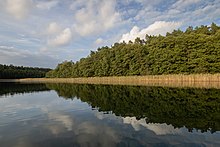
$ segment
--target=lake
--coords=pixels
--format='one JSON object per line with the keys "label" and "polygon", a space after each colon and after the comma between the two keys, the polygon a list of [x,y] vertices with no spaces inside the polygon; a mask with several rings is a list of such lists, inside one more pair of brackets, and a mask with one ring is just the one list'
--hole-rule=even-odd
{"label": "lake", "polygon": [[133,147],[138,146],[198,146],[220,146],[220,89],[182,88],[157,87],[135,86],[92,85],[74,84],[29,84],[7,83],[0,83],[0,147],[18,147],[57,146],[96,147],[101,146],[108,147],[120,146],[124,147],[129,146]]}

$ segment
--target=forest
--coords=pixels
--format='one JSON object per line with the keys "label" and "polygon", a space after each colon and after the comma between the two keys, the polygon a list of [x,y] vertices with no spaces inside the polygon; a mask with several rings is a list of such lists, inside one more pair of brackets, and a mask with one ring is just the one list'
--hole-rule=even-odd
{"label": "forest", "polygon": [[0,79],[11,79],[28,78],[40,78],[45,77],[46,73],[52,69],[46,68],[30,67],[17,66],[9,65],[4,65],[0,64]]}
{"label": "forest", "polygon": [[164,36],[154,36],[146,35],[145,39],[136,38],[134,42],[130,41],[127,43],[124,42],[120,43],[116,43],[110,47],[106,46],[97,49],[97,51],[92,51],[86,58],[82,58],[76,62],[68,61],[58,64],[54,70],[49,71],[46,75],[46,77],[57,78],[85,77],[106,76],[122,76],[145,75],[179,74],[189,74],[208,73],[212,74],[216,73],[220,73],[220,26],[213,23],[208,26],[204,25],[195,27],[189,26],[185,31],[175,30],[171,33],[168,33]]}
{"label": "forest", "polygon": [[128,117],[136,117],[137,119],[146,118],[146,123],[161,123],[172,124],[176,128],[187,127],[190,132],[194,128],[203,132],[209,131],[211,132],[220,131],[220,98],[219,100],[220,91],[216,89],[183,88],[155,87],[136,86],[94,85],[72,84],[46,84],[49,89],[56,90],[57,94],[62,97],[68,99],[73,99],[77,98],[84,102],[88,103],[93,109],[97,109],[102,112],[106,113],[111,112],[117,116]]}

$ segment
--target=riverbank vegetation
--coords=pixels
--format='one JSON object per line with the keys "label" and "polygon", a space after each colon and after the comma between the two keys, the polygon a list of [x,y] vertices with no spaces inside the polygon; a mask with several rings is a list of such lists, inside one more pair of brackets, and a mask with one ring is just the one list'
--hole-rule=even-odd
{"label": "riverbank vegetation", "polygon": [[185,75],[177,74],[175,75],[157,75],[137,76],[124,76],[104,77],[90,77],[70,78],[33,78],[5,80],[0,80],[0,82],[12,82],[31,83],[76,83],[93,84],[114,85],[126,85],[153,86],[174,87],[182,87],[213,88],[220,89],[220,74],[201,74]]}
{"label": "riverbank vegetation", "polygon": [[46,68],[29,67],[18,66],[8,65],[4,65],[0,64],[0,79],[12,79],[29,78],[38,78],[45,77],[46,73],[52,69]]}
{"label": "riverbank vegetation", "polygon": [[52,78],[83,77],[110,76],[122,76],[145,75],[177,74],[181,74],[220,73],[220,27],[213,23],[210,26],[188,27],[185,31],[175,30],[171,33],[167,33],[166,36],[152,36],[146,35],[145,41],[138,38],[133,42],[125,43],[126,42],[116,43],[110,47],[102,47],[97,49],[97,51],[91,51],[91,54],[87,57],[81,59],[75,63],[71,61],[66,61],[60,64],[53,70],[48,72],[45,76]]}

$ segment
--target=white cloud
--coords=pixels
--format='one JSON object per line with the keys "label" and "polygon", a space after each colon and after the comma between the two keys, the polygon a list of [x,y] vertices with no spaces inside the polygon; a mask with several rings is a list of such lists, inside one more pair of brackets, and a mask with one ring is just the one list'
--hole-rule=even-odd
{"label": "white cloud", "polygon": [[52,22],[48,25],[47,32],[50,36],[50,34],[55,34],[60,32],[61,31],[61,27],[55,22]]}
{"label": "white cloud", "polygon": [[[115,0],[108,1],[104,0],[100,0],[102,1],[86,1],[85,3],[81,3],[77,1],[75,2],[74,3],[71,8],[75,10],[76,12],[74,16],[75,20],[76,23],[73,26],[74,30],[79,34],[82,36],[87,36],[93,34],[99,33],[107,30],[113,27],[119,23],[120,21],[120,14],[115,10],[116,2]],[[80,9],[78,9],[76,8],[80,7]]]}
{"label": "white cloud", "polygon": [[32,0],[7,0],[6,3],[6,8],[7,12],[14,16],[15,18],[20,19],[21,19],[27,16],[33,5],[33,4]]}
{"label": "white cloud", "polygon": [[141,126],[146,128],[152,131],[156,134],[158,135],[175,134],[180,134],[181,132],[181,130],[173,127],[172,125],[163,124],[155,123],[151,123],[147,124],[145,120],[146,119],[143,119],[137,120],[136,117],[126,117],[124,118],[123,119],[123,123],[132,125],[132,127],[133,127],[135,131],[139,131],[141,128]]}
{"label": "white cloud", "polygon": [[156,5],[163,1],[164,0],[125,0],[127,1],[123,1],[123,4],[127,5],[133,3],[131,2],[136,2],[142,4],[143,6],[152,5]]}
{"label": "white cloud", "polygon": [[151,35],[164,35],[168,32],[172,32],[175,29],[179,28],[181,25],[181,23],[179,22],[171,22],[161,21],[157,21],[152,24],[148,26],[148,27],[141,30],[140,29],[139,27],[135,26],[131,29],[131,31],[125,34],[123,34],[121,40],[120,38],[120,42],[124,41],[127,42],[130,40],[133,41],[138,37],[142,38],[140,39],[145,39],[146,34]]}
{"label": "white cloud", "polygon": [[36,4],[36,7],[40,9],[47,9],[48,10],[54,7],[58,4],[58,1],[56,0],[52,1],[41,1]]}
{"label": "white cloud", "polygon": [[85,121],[75,125],[75,129],[74,131],[76,138],[77,142],[79,145],[80,146],[89,146],[94,147],[98,145],[98,146],[102,146],[109,147],[115,146],[120,142],[120,138],[117,132],[113,128],[108,126],[104,124],[100,124],[96,122],[90,121]]}
{"label": "white cloud", "polygon": [[[68,131],[71,131],[72,130],[73,122],[69,115],[62,114],[56,113],[48,113],[48,115],[49,119],[57,121],[62,123]],[[53,130],[52,131],[53,133]]]}
{"label": "white cloud", "polygon": [[171,134],[175,135],[177,134],[181,134],[182,132],[180,129],[176,128],[175,129],[172,125],[168,125],[164,123],[160,124],[161,123],[151,123],[147,124],[142,124],[143,126],[152,131],[155,132],[156,135],[164,135]]}
{"label": "white cloud", "polygon": [[68,45],[66,44],[70,43],[72,37],[72,33],[70,29],[71,28],[67,28],[65,29],[60,33],[62,34],[57,35],[55,38],[48,41],[48,45],[51,46],[56,46],[54,47],[59,46]]}
{"label": "white cloud", "polygon": [[[173,1],[157,0],[150,1],[148,0],[95,0],[66,0],[61,2],[60,0],[0,0],[0,29],[0,44],[5,45],[14,46],[20,48],[30,49],[30,51],[40,51],[45,54],[49,55],[53,54],[64,60],[69,56],[71,60],[76,60],[87,55],[90,49],[105,45],[111,45],[123,38],[120,36],[124,33],[123,39],[132,40],[138,36],[144,37],[146,33],[149,33],[149,25],[159,21],[172,22],[182,22],[181,29],[185,28],[190,25],[194,26],[211,24],[211,22],[219,23],[220,5],[219,0],[211,0],[207,1],[197,0],[171,0]],[[153,28],[154,32],[150,31],[150,33],[160,32],[167,29],[172,29],[173,24],[157,29]],[[39,41],[30,40],[29,38],[38,38]],[[16,21],[23,18],[29,18],[24,21]],[[76,49],[82,48],[86,50],[80,52]],[[74,55],[70,55],[67,50],[72,51]],[[70,30],[63,33],[66,27],[70,29]],[[24,34],[26,37],[19,36],[16,34]],[[69,45],[64,47],[57,47],[63,45]],[[67,44],[74,39],[74,42]]]}
{"label": "white cloud", "polygon": [[105,41],[101,38],[98,38],[95,42],[96,45],[99,45],[103,43]]}
{"label": "white cloud", "polygon": [[44,54],[46,53],[42,53],[32,52],[28,50],[20,49],[16,48],[12,46],[0,46],[0,63],[3,64],[10,64],[27,66],[50,67],[56,67],[54,66],[58,63],[58,59],[57,59],[54,57],[47,55]]}
{"label": "white cloud", "polygon": [[171,8],[178,9],[179,10],[184,9],[189,6],[195,4],[199,3],[200,2],[202,1],[200,0],[179,0],[171,6],[173,7]]}

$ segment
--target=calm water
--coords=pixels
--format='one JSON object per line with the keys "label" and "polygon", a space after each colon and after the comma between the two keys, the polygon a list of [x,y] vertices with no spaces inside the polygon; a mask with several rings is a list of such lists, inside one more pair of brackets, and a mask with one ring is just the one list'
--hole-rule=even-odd
{"label": "calm water", "polygon": [[54,146],[83,146],[95,147],[102,146],[106,147],[121,146],[194,146],[220,146],[220,90],[214,89],[171,88],[155,87],[116,86],[93,85],[61,84],[12,84],[0,83],[0,147],[11,147]]}

